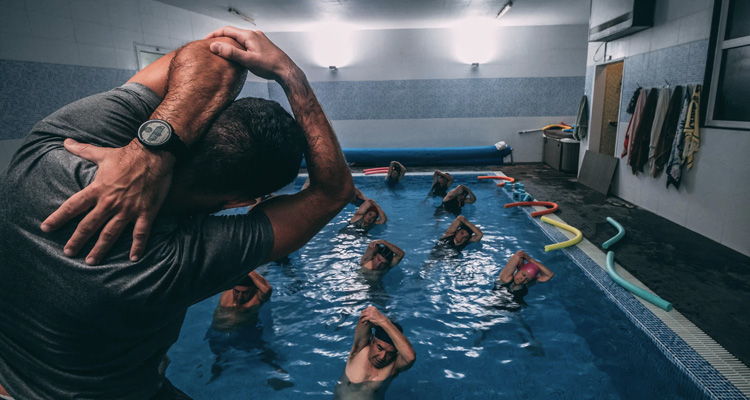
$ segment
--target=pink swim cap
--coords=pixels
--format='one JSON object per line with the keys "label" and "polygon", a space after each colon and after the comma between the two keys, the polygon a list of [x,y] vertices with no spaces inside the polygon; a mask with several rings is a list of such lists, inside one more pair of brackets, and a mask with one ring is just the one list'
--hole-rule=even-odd
{"label": "pink swim cap", "polygon": [[532,262],[530,262],[525,264],[519,268],[519,271],[523,270],[527,272],[531,277],[535,277],[539,274],[540,270],[539,266]]}

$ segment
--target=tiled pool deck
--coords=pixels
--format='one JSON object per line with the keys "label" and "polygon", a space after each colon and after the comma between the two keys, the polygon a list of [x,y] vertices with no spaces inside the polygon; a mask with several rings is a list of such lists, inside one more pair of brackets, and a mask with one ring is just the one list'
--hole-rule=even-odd
{"label": "tiled pool deck", "polygon": [[[638,326],[653,340],[664,355],[668,358],[709,396],[714,399],[750,399],[750,370],[722,347],[683,316],[676,310],[667,312],[632,294],[613,281],[605,270],[605,253],[600,249],[584,238],[579,244],[563,249],[584,271],[626,314],[631,321]],[[558,242],[564,241],[574,237],[572,233],[542,222],[539,217],[532,219],[551,240]],[[620,275],[629,282],[651,291],[616,263],[615,268]],[[525,213],[530,216],[533,211],[545,209],[545,207],[523,207]],[[561,222],[566,222],[551,213],[548,217]]]}

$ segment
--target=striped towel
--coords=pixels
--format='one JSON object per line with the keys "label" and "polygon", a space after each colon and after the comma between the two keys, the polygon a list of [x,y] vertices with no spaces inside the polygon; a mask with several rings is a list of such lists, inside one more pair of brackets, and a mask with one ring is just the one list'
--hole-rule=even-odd
{"label": "striped towel", "polygon": [[684,132],[684,145],[682,157],[687,166],[688,170],[692,168],[693,160],[693,155],[698,152],[700,145],[699,124],[701,85],[696,85],[689,105]]}

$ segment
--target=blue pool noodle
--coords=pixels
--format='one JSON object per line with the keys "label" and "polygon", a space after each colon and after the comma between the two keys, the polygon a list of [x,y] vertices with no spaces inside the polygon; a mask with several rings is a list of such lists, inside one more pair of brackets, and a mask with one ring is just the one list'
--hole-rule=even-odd
{"label": "blue pool noodle", "polygon": [[617,242],[625,235],[625,231],[621,224],[609,217],[606,217],[606,220],[618,230],[618,233],[613,237],[603,243],[602,248],[607,249],[613,245]]}
{"label": "blue pool noodle", "polygon": [[[503,165],[503,158],[511,154],[513,149],[509,146],[501,151],[494,146],[445,147],[427,148],[344,148],[343,151],[348,163],[356,163],[376,165],[388,165],[391,161],[396,160],[406,166],[415,165]],[[303,167],[306,166],[303,160]]]}
{"label": "blue pool noodle", "polygon": [[636,295],[668,312],[673,309],[672,305],[658,296],[632,284],[617,274],[614,268],[614,252],[608,251],[606,258],[606,268],[607,272],[615,282]]}

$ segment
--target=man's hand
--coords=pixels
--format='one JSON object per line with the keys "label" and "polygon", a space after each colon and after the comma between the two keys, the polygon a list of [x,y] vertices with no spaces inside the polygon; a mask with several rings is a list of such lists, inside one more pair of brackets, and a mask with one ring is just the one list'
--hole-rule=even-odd
{"label": "man's hand", "polygon": [[364,322],[368,322],[375,326],[381,326],[385,323],[389,321],[388,318],[383,315],[376,307],[372,306],[368,306],[365,310],[363,310],[360,316],[360,321]]}
{"label": "man's hand", "polygon": [[228,60],[236,62],[261,78],[278,81],[291,69],[297,69],[296,64],[280,49],[267,38],[262,31],[243,30],[228,26],[210,33],[205,40],[221,37],[229,37],[235,40],[247,50],[243,50],[218,42],[211,43],[210,50],[214,53]]}
{"label": "man's hand", "polygon": [[151,225],[167,194],[172,180],[173,157],[169,154],[157,155],[149,151],[144,151],[136,141],[122,148],[105,148],[79,143],[72,139],[66,139],[64,143],[66,149],[75,155],[96,163],[99,167],[94,181],[84,189],[71,197],[43,222],[41,228],[45,232],[53,232],[78,215],[92,209],[78,225],[75,232],[65,246],[64,253],[70,257],[75,256],[83,246],[100,228],[104,226],[95,245],[86,258],[86,264],[95,265],[100,261],[116,241],[129,223],[135,221],[130,259],[135,262],[143,255],[149,235]]}

